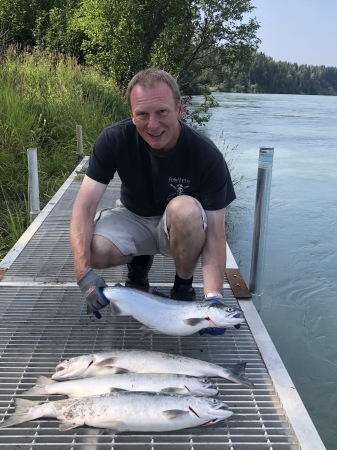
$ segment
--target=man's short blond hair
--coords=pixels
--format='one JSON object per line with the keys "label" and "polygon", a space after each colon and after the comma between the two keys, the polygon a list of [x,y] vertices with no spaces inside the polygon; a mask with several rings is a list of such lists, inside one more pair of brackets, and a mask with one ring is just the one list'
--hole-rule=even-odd
{"label": "man's short blond hair", "polygon": [[180,90],[178,84],[176,80],[172,75],[165,71],[160,69],[154,68],[149,68],[141,71],[135,74],[128,84],[126,92],[126,96],[129,107],[131,111],[130,97],[132,89],[137,85],[144,87],[152,87],[159,82],[163,82],[167,84],[170,88],[173,94],[173,97],[177,105],[181,97]]}

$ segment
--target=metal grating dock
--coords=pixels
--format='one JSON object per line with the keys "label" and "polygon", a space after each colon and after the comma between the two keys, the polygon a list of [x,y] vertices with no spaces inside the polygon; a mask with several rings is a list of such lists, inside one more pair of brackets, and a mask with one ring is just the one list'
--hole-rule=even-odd
{"label": "metal grating dock", "polygon": [[[77,174],[83,168],[84,160],[0,264],[0,270],[3,276],[0,282],[0,421],[14,411],[13,398],[34,385],[38,375],[50,376],[61,360],[82,354],[108,350],[112,348],[162,351],[206,360],[221,365],[226,365],[240,361],[247,361],[247,374],[257,388],[250,390],[221,379],[216,379],[222,397],[234,413],[228,420],[214,425],[166,433],[126,433],[115,435],[84,427],[64,432],[58,431],[58,420],[39,420],[0,430],[0,448],[8,449],[89,450],[228,450],[320,450],[324,447],[251,301],[237,301],[225,279],[224,289],[226,300],[232,306],[241,307],[247,320],[239,329],[228,329],[223,336],[200,336],[180,337],[158,336],[141,339],[140,324],[129,317],[113,317],[108,307],[103,312],[101,321],[91,318],[86,314],[85,302],[75,282],[68,233],[71,208],[80,184]],[[150,282],[163,292],[168,294],[175,272],[171,259],[156,256],[150,275]],[[126,271],[124,267],[100,271],[108,284],[124,280]],[[119,183],[117,179],[109,187],[100,207],[110,206],[119,196]],[[195,281],[198,298],[202,296],[202,277],[198,266]],[[230,265],[235,266],[231,253],[229,259]]]}

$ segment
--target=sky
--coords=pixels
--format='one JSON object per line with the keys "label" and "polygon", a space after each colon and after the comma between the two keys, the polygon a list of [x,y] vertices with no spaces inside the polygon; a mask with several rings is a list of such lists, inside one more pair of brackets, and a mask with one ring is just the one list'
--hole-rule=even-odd
{"label": "sky", "polygon": [[313,65],[321,65],[337,67],[337,0],[251,0],[251,4],[256,7],[252,14],[261,25],[257,35],[262,41],[259,50],[277,61],[285,61],[293,63]]}

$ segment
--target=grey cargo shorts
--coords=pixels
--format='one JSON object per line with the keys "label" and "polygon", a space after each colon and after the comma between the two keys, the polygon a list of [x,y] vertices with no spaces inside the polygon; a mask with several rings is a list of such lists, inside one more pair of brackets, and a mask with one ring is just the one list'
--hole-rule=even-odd
{"label": "grey cargo shorts", "polygon": [[[170,249],[169,236],[166,223],[166,210],[162,216],[143,217],[136,214],[122,206],[114,208],[102,210],[96,214],[94,225],[94,235],[99,235],[104,237],[111,241],[124,255],[150,255],[161,254],[165,256],[171,256]],[[207,227],[207,221],[206,214],[200,203],[195,199],[199,206],[203,217],[204,229]]]}

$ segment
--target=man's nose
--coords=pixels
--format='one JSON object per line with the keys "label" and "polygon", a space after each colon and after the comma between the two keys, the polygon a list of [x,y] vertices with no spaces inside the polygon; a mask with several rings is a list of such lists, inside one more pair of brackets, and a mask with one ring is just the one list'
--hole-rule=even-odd
{"label": "man's nose", "polygon": [[156,114],[150,114],[148,120],[148,128],[154,129],[158,127],[159,122],[158,118]]}

